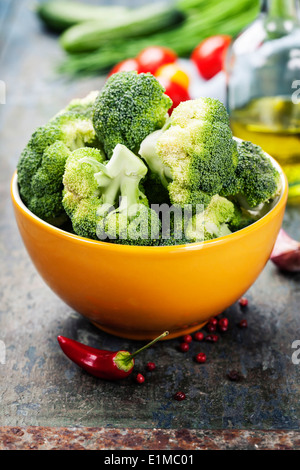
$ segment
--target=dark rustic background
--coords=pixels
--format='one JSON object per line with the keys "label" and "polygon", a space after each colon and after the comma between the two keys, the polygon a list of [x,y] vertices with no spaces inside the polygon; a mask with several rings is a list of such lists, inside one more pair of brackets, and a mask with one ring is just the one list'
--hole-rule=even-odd
{"label": "dark rustic background", "polygon": [[[145,374],[147,383],[138,386],[131,377],[119,383],[104,382],[89,376],[67,360],[59,348],[56,339],[58,334],[68,336],[96,347],[118,350],[122,348],[134,350],[143,343],[123,340],[101,332],[57,298],[46,286],[36,272],[22,244],[13,215],[9,192],[9,184],[21,151],[35,128],[43,124],[74,97],[83,96],[91,90],[101,88],[104,77],[71,81],[57,75],[55,70],[63,55],[58,45],[56,36],[46,31],[35,16],[32,0],[0,0],[0,77],[7,85],[6,104],[0,106],[0,340],[5,342],[7,350],[6,365],[0,365],[0,437],[0,448],[76,446],[80,448],[160,448],[231,448],[300,447],[300,417],[299,388],[300,366],[292,363],[292,342],[300,338],[300,275],[282,275],[269,263],[258,280],[248,293],[249,307],[242,311],[239,305],[233,305],[226,313],[230,321],[230,329],[217,344],[193,343],[190,351],[184,355],[177,350],[179,340],[173,340],[156,345],[137,360],[136,370],[144,373],[144,365],[149,361],[156,361],[157,371]],[[284,227],[299,240],[300,207],[288,207]],[[239,383],[229,382],[227,372],[237,369],[245,378]],[[200,351],[207,353],[208,361],[203,365],[195,364],[193,356]],[[180,403],[173,400],[173,394],[180,390],[186,393],[187,399]],[[235,324],[246,317],[250,327],[241,331]],[[71,432],[56,427],[81,428]],[[131,5],[143,3],[137,0],[125,2]],[[80,427],[96,427],[102,429],[92,430]]]}

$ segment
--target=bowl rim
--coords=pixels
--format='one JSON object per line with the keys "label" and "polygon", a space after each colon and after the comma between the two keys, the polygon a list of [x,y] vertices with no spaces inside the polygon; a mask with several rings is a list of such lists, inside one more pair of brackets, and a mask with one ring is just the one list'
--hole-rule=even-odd
{"label": "bowl rim", "polygon": [[[15,207],[25,215],[27,219],[31,219],[37,224],[52,232],[61,238],[70,239],[79,243],[97,246],[109,250],[124,252],[130,252],[137,251],[141,253],[161,253],[189,251],[197,250],[227,243],[243,237],[265,225],[269,219],[275,217],[277,214],[286,204],[288,196],[288,183],[287,178],[278,162],[268,154],[264,152],[279,173],[282,185],[280,197],[272,209],[261,218],[252,224],[242,229],[225,236],[202,242],[196,242],[184,245],[156,246],[125,245],[97,240],[94,240],[76,235],[61,229],[39,218],[28,209],[21,199],[18,186],[18,182],[17,169],[14,173],[11,182],[11,197]],[[234,138],[239,142],[241,139]]]}

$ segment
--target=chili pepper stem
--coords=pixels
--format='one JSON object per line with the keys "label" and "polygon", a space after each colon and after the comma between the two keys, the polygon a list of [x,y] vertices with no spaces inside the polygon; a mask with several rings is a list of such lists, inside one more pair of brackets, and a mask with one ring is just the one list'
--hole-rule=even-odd
{"label": "chili pepper stem", "polygon": [[148,348],[160,340],[168,335],[169,333],[170,332],[166,331],[158,337],[153,340],[149,343],[144,346],[135,352],[131,354],[124,359],[124,362],[129,362],[137,355],[144,350]]}

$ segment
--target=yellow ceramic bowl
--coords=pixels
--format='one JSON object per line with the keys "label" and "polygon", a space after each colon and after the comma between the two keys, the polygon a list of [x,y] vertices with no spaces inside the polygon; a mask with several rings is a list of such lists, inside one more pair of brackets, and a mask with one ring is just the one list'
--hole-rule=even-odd
{"label": "yellow ceramic bowl", "polygon": [[112,334],[126,338],[144,340],[152,339],[168,329],[170,333],[169,339],[197,330],[211,317],[221,312],[240,298],[254,282],[263,269],[269,257],[281,226],[287,200],[288,188],[286,179],[279,165],[272,159],[273,164],[280,171],[282,183],[282,192],[279,200],[269,213],[249,227],[219,239],[185,246],[153,247],[124,246],[86,239],[69,233],[50,225],[37,217],[28,210],[20,199],[16,174],[12,178],[11,191],[17,223],[26,248],[36,268],[45,281],[58,296],[75,310],[83,315],[101,329]]}

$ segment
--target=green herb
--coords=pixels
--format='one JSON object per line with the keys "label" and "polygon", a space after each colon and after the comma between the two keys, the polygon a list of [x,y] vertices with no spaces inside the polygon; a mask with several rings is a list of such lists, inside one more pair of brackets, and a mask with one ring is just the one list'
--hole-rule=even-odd
{"label": "green herb", "polygon": [[119,37],[118,32],[113,40],[113,30],[110,30],[109,41],[103,42],[102,46],[95,51],[77,54],[69,54],[65,61],[60,68],[61,72],[73,75],[80,74],[89,74],[107,71],[115,64],[128,58],[137,56],[140,51],[150,45],[157,45],[171,48],[180,56],[188,56],[201,40],[215,34],[228,34],[235,37],[245,26],[255,19],[259,11],[259,0],[239,0],[239,2],[232,2],[232,0],[179,0],[176,7],[184,17],[183,21],[172,27],[164,28],[152,35],[130,37],[130,26],[127,32],[127,38]]}

